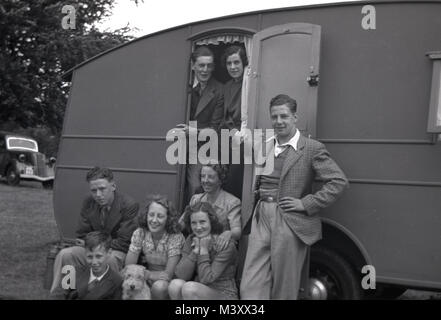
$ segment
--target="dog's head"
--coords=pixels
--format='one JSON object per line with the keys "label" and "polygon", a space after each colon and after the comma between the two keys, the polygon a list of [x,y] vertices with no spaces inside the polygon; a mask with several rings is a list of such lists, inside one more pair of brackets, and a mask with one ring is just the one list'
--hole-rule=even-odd
{"label": "dog's head", "polygon": [[123,289],[130,291],[138,291],[143,289],[146,285],[147,274],[148,272],[144,266],[133,264],[126,266],[121,272],[123,279]]}

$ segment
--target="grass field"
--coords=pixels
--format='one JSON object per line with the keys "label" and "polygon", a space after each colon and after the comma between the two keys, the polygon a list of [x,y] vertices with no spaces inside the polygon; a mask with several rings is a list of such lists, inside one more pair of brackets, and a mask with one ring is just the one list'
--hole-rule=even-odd
{"label": "grass field", "polygon": [[40,183],[24,182],[18,187],[11,187],[0,181],[0,217],[1,221],[0,236],[0,299],[47,299],[47,290],[43,289],[43,281],[47,254],[50,244],[57,241],[59,237],[53,213],[52,196],[52,191],[43,189]]}
{"label": "grass field", "polygon": [[[51,244],[58,241],[59,237],[53,213],[52,196],[52,191],[43,189],[39,183],[33,182],[24,182],[18,187],[10,187],[0,180],[0,217],[1,221],[0,228],[0,299],[47,299],[48,291],[43,288],[44,275],[48,250]],[[441,293],[437,293],[425,291],[408,290],[398,299],[407,300],[434,299],[441,300]]]}

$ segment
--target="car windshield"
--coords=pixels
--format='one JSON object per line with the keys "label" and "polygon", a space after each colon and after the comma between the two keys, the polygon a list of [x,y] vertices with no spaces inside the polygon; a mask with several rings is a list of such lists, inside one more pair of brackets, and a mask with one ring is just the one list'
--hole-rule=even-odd
{"label": "car windshield", "polygon": [[37,152],[38,152],[38,147],[36,141],[31,140],[29,139],[14,137],[9,137],[7,140],[7,145],[8,149],[24,149],[31,150]]}

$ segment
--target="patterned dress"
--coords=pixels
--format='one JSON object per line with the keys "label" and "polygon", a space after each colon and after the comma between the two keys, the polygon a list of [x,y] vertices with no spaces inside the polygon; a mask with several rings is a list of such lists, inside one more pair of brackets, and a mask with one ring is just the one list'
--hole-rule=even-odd
{"label": "patterned dress", "polygon": [[165,232],[156,246],[152,238],[151,232],[139,227],[133,233],[129,250],[134,253],[143,253],[143,264],[151,271],[164,271],[169,258],[174,256],[181,255],[181,251],[185,240],[184,236],[180,233],[176,234],[170,234]]}

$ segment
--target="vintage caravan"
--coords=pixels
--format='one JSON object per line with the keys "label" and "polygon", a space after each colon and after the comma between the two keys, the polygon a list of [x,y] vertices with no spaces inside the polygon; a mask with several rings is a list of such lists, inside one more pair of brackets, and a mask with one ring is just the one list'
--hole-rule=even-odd
{"label": "vintage caravan", "polygon": [[[441,143],[438,136],[441,131],[441,1],[370,1],[297,7],[254,12],[193,23],[144,36],[86,61],[71,71],[72,83],[58,156],[54,194],[55,217],[62,237],[74,237],[81,201],[88,191],[85,177],[86,171],[97,164],[114,169],[119,189],[141,202],[148,192],[168,194],[182,210],[185,165],[171,165],[166,160],[166,151],[172,142],[166,140],[166,133],[177,124],[187,122],[190,102],[189,89],[195,79],[190,67],[190,53],[199,45],[208,45],[219,56],[228,44],[235,43],[245,47],[251,62],[245,76],[247,128],[270,128],[268,108],[270,98],[282,92],[297,98],[301,132],[323,142],[348,176],[350,187],[334,205],[320,213],[324,224],[324,237],[311,250],[309,284],[305,291],[316,299],[360,298],[369,295],[370,289],[363,288],[363,277],[370,276],[384,293],[397,294],[405,288],[441,289]],[[242,216],[249,217],[252,209],[252,166],[246,164],[243,177],[242,197]],[[213,76],[225,82],[225,71],[219,66]]]}

